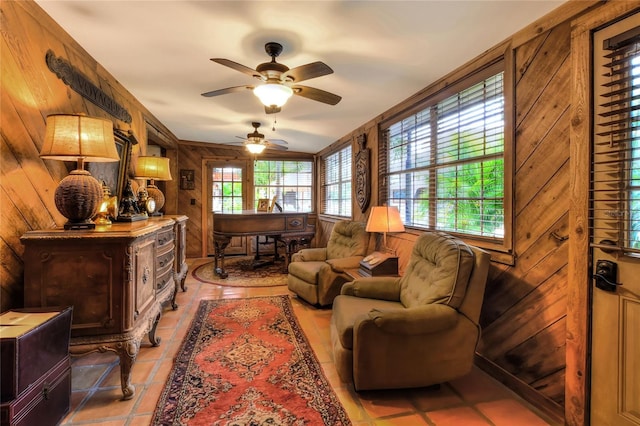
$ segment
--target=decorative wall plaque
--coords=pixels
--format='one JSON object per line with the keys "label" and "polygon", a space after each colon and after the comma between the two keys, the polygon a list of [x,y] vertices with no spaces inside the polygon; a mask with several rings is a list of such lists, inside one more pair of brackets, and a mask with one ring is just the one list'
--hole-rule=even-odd
{"label": "decorative wall plaque", "polygon": [[67,85],[82,96],[109,113],[116,118],[126,123],[132,123],[132,118],[128,111],[93,83],[81,72],[63,58],[54,56],[56,55],[52,50],[48,50],[45,58],[48,68]]}
{"label": "decorative wall plaque", "polygon": [[368,207],[370,201],[371,189],[370,151],[370,149],[365,147],[366,145],[366,134],[362,134],[356,138],[359,148],[359,150],[355,157],[356,167],[356,173],[355,188],[356,200],[363,214]]}

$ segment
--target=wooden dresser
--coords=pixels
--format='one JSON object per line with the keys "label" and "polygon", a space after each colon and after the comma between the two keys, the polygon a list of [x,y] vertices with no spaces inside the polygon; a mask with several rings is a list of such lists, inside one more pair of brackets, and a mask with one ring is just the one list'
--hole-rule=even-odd
{"label": "wooden dresser", "polygon": [[[175,252],[174,269],[174,277],[176,288],[176,294],[178,290],[178,285],[180,285],[182,291],[186,291],[185,281],[188,273],[188,266],[186,260],[186,228],[188,217],[184,215],[165,215],[164,218],[174,219]],[[175,309],[175,296],[172,302]]]}
{"label": "wooden dresser", "polygon": [[130,380],[132,368],[139,350],[142,339],[146,333],[153,346],[159,345],[160,340],[155,333],[165,303],[171,301],[175,307],[175,222],[171,217],[128,223],[115,223],[109,226],[98,226],[95,230],[79,231],[68,231],[61,229],[30,231],[20,238],[26,249],[24,255],[25,274],[24,301],[25,307],[73,306],[70,354],[75,355],[111,351],[119,355],[123,399],[131,399],[136,391]]}

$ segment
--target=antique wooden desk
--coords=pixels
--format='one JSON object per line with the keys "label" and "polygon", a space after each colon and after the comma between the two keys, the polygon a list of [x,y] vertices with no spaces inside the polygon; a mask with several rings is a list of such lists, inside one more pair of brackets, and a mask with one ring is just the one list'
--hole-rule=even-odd
{"label": "antique wooden desk", "polygon": [[59,229],[32,231],[22,235],[21,240],[25,247],[24,259],[25,269],[24,306],[32,307],[73,306],[73,319],[71,332],[70,353],[74,355],[111,351],[119,356],[123,399],[131,399],[135,392],[130,375],[145,333],[155,347],[161,341],[156,335],[156,329],[165,302],[171,302],[175,308],[175,220],[163,218],[130,223],[117,223],[107,226],[97,226],[95,230],[70,231]]}
{"label": "antique wooden desk", "polygon": [[286,213],[256,212],[251,210],[241,212],[224,214],[215,213],[213,222],[214,232],[214,244],[215,250],[214,257],[215,263],[214,267],[215,273],[225,279],[228,275],[224,267],[224,251],[233,236],[270,236],[284,243],[286,252],[285,263],[285,269],[291,260],[291,255],[302,241],[310,241],[315,234],[315,227],[308,224],[308,213]]}

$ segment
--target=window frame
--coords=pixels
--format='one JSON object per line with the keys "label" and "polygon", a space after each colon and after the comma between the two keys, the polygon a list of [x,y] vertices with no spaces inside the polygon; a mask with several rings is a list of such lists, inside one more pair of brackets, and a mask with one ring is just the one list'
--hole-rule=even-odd
{"label": "window frame", "polygon": [[[314,205],[314,161],[311,159],[289,159],[265,158],[255,160],[252,169],[252,191],[254,199],[254,205],[258,205],[259,199],[267,198],[271,200],[276,196],[276,201],[284,212],[314,213]],[[258,162],[273,163],[281,163],[282,169],[278,171],[270,171],[270,173],[283,173],[283,184],[279,185],[267,185],[257,184],[256,179],[260,173],[256,172]],[[285,170],[284,163],[307,163],[309,168],[309,185],[303,185],[299,184],[293,185],[284,184],[284,176],[289,175],[297,175],[301,172],[288,172]],[[309,204],[309,210],[295,208],[295,210],[287,209],[288,204],[284,202],[287,189],[296,187],[296,193],[300,193],[300,188],[308,188],[308,199],[302,198],[303,201],[307,200]],[[264,196],[258,196],[258,192],[259,188],[268,188],[268,194]],[[275,194],[271,191],[275,188]],[[295,201],[298,202],[297,196]]]}
{"label": "window frame", "polygon": [[[353,194],[354,158],[353,147],[351,143],[346,143],[323,155],[321,159],[320,187],[322,203],[321,201],[320,213],[329,216],[345,218],[353,218]],[[336,200],[339,206],[348,205],[349,212],[328,212],[329,198],[328,191],[330,186],[337,186],[339,196]],[[349,149],[349,159],[347,163],[342,158],[338,158],[336,165],[338,168],[337,174],[338,180],[327,183],[328,176],[327,169],[329,159],[335,156],[341,157]],[[343,187],[348,184],[348,191]],[[344,171],[348,171],[348,176],[345,175]]]}
{"label": "window frame", "polygon": [[[513,158],[515,137],[514,102],[514,65],[513,52],[508,44],[498,47],[475,64],[472,70],[469,65],[442,79],[422,92],[416,102],[409,107],[381,121],[378,128],[380,145],[379,166],[380,175],[379,193],[378,197],[381,203],[386,203],[389,199],[390,193],[388,147],[389,142],[387,138],[388,130],[392,125],[423,111],[497,73],[503,71],[504,121],[504,147],[502,156],[504,165],[504,192],[503,196],[504,224],[504,235],[502,239],[485,237],[466,233],[445,231],[458,237],[471,244],[487,249],[496,253],[491,257],[503,263],[514,264],[513,247],[513,198],[514,164]],[[422,231],[434,228],[406,225],[408,230]]]}

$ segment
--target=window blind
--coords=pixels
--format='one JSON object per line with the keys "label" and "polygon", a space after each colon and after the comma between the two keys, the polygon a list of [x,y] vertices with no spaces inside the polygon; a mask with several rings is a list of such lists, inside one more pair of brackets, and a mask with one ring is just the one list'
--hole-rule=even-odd
{"label": "window blind", "polygon": [[323,213],[328,214],[349,217],[351,216],[352,194],[351,186],[352,168],[352,150],[350,145],[326,157],[323,163],[322,174],[323,202],[322,209]]}
{"label": "window blind", "polygon": [[593,166],[591,188],[591,208],[592,246],[633,255],[640,256],[640,28],[635,28],[616,37],[604,40],[601,51],[602,57],[601,66],[594,69],[603,77],[597,89],[595,130],[592,162]]}
{"label": "window blind", "polygon": [[474,76],[475,80],[452,95],[435,100],[423,109],[388,126],[383,132],[383,141],[388,147],[386,170],[385,183],[388,204],[398,207],[406,225],[497,239],[504,238],[504,162],[505,128],[504,72],[498,70],[504,66],[500,63]]}

